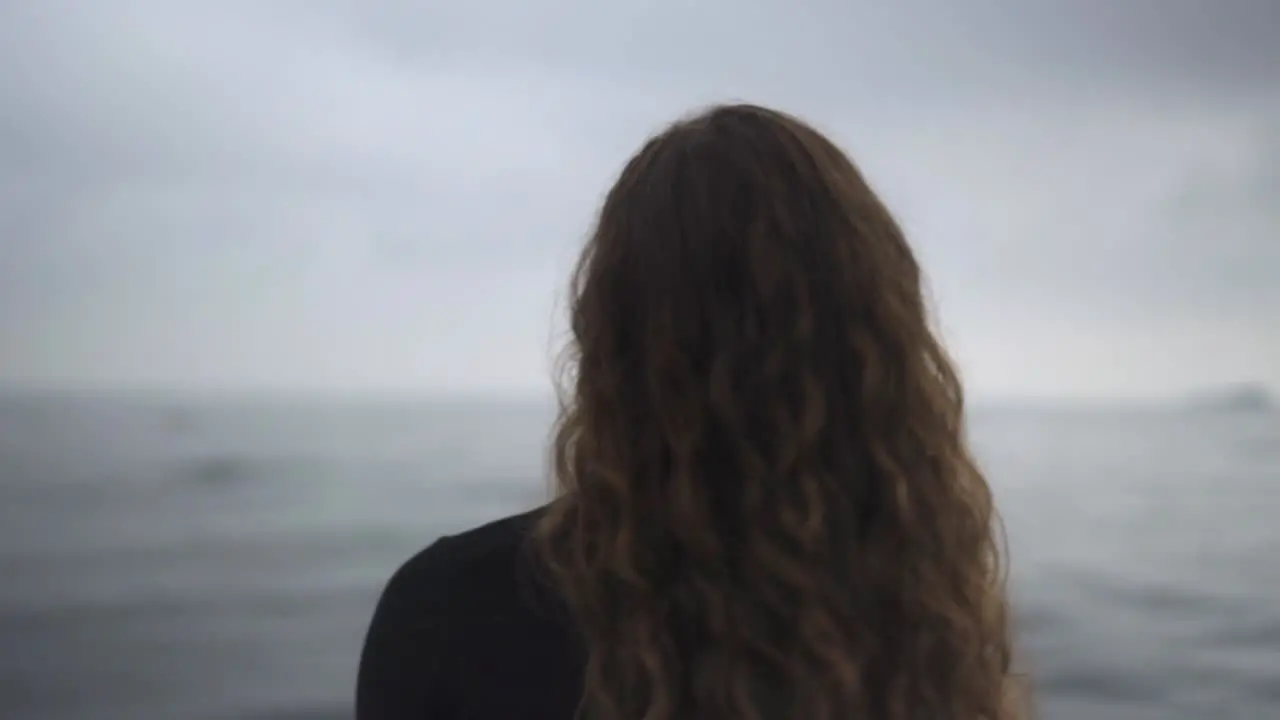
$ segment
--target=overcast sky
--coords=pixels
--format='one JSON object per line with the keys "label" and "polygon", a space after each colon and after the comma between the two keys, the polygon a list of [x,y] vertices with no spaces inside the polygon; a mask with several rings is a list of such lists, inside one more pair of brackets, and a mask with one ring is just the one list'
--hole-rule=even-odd
{"label": "overcast sky", "polygon": [[0,0],[0,386],[74,387],[539,390],[547,387],[565,276],[609,182],[646,135],[692,107],[732,98],[770,104],[808,118],[847,148],[903,221],[930,274],[943,326],[974,394],[995,397],[1148,395],[1243,379],[1280,384],[1280,4],[1272,0],[985,1],[543,0],[424,2],[420,0],[99,0]]}

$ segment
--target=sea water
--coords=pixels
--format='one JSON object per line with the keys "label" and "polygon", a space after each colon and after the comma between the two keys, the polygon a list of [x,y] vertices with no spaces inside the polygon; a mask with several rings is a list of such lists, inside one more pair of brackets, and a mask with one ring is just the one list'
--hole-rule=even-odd
{"label": "sea water", "polygon": [[[0,401],[0,718],[22,720],[349,719],[360,642],[379,590],[397,564],[435,537],[537,505],[545,496],[544,455],[551,408],[543,402],[499,399],[139,398],[11,396]],[[1021,646],[1047,720],[1280,719],[1280,416],[1259,413],[989,407],[972,413],[972,441],[996,491],[1008,533]]]}

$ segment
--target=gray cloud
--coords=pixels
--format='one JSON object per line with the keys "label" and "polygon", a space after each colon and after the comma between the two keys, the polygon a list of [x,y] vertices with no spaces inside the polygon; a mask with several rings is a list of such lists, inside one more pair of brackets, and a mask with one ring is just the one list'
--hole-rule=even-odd
{"label": "gray cloud", "polygon": [[0,383],[81,384],[537,387],[545,383],[554,295],[610,177],[646,134],[693,105],[735,97],[777,104],[812,118],[847,146],[898,211],[932,272],[946,326],[976,387],[991,393],[1140,393],[1252,375],[1280,383],[1280,252],[1276,241],[1280,123],[1280,6],[1267,0],[1139,2],[811,3],[513,2],[419,3],[400,0],[71,3],[0,2],[0,315]]}

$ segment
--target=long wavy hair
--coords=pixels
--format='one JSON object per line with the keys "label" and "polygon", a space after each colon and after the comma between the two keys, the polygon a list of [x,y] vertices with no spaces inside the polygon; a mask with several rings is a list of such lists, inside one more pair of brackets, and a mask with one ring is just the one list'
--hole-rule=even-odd
{"label": "long wavy hair", "polygon": [[570,343],[553,446],[553,473],[558,492],[534,533],[534,546],[585,641],[587,656],[581,713],[593,720],[1002,719],[1022,716],[1013,674],[1001,537],[989,487],[966,445],[961,381],[931,327],[919,265],[895,220],[845,154],[815,129],[788,115],[755,105],[716,106],[657,134],[628,162],[606,199],[571,283]]}

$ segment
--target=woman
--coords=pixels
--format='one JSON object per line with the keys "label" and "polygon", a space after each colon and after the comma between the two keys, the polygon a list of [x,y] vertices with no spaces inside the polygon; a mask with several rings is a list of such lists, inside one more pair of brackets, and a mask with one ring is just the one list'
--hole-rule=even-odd
{"label": "woman", "polygon": [[850,160],[817,131],[789,115],[752,105],[720,106],[671,126],[640,149],[609,193],[573,280],[571,388],[564,399],[554,441],[556,498],[546,507],[437,541],[398,571],[385,590],[369,630],[356,693],[360,720],[504,718],[623,720],[1012,718],[1018,716],[1001,556],[991,494],[965,443],[961,382],[930,327],[920,268],[900,229]]}

